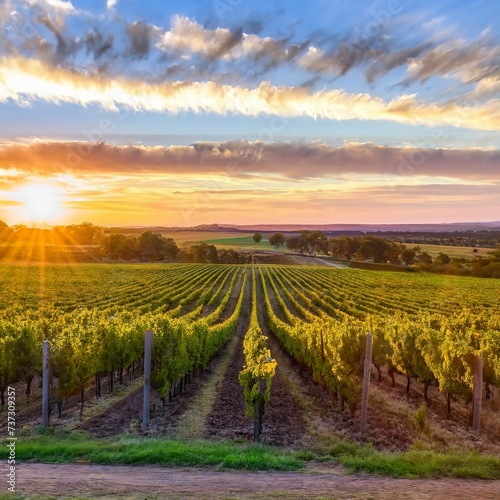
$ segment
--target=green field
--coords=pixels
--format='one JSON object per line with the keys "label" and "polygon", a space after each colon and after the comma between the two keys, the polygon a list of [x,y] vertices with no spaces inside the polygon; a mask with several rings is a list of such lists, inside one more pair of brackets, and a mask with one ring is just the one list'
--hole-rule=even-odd
{"label": "green field", "polygon": [[[188,246],[192,244],[204,242],[209,244],[213,244],[222,248],[235,248],[246,247],[256,245],[252,238],[253,233],[225,232],[203,231],[180,231],[176,232],[162,233],[163,236],[171,238],[175,240],[179,246]],[[260,245],[264,244],[263,240]]]}
{"label": "green field", "polygon": [[216,238],[204,240],[206,243],[214,245],[221,248],[244,249],[267,250],[272,248],[269,244],[268,240],[265,236],[258,244],[253,241],[252,235],[247,236],[227,237]]}
{"label": "green field", "polygon": [[[158,305],[157,300],[168,296],[167,291],[176,289],[177,282],[186,281],[186,291],[210,285],[224,273],[238,269],[243,270],[247,266],[193,264],[48,264],[0,263],[0,288],[3,292],[0,297],[1,316],[10,308],[62,307],[67,310],[84,307],[101,308],[103,304],[112,309],[136,308],[138,298],[141,298],[141,308],[153,312]],[[364,310],[368,303],[379,303],[382,308],[385,303],[392,303],[396,309],[405,309],[433,310],[439,303],[438,312],[446,312],[451,302],[459,308],[477,305],[500,306],[500,280],[427,274],[396,275],[385,271],[374,272],[351,269],[335,269],[319,267],[273,266],[273,267],[308,281],[313,276],[320,276],[320,282],[328,288],[310,289],[309,294],[318,293],[322,295],[329,291],[333,300],[337,294],[356,304],[356,309]],[[202,279],[202,273],[212,272]],[[150,298],[149,304],[143,297]]]}

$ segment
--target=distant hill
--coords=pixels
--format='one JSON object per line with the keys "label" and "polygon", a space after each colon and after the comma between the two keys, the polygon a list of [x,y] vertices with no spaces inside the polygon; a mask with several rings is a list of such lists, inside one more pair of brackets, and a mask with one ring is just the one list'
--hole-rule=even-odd
{"label": "distant hill", "polygon": [[[365,234],[376,234],[380,232],[379,236],[390,236],[399,237],[394,233],[463,233],[472,232],[476,233],[489,232],[500,232],[500,221],[491,221],[489,222],[468,222],[421,224],[249,224],[245,225],[223,224],[202,224],[195,226],[125,226],[105,227],[106,232],[128,234],[140,234],[147,230],[157,233],[175,233],[179,232],[190,233],[196,232],[211,233],[240,233],[244,236],[257,231],[265,233],[281,232],[288,233],[297,233],[303,230],[320,230],[329,236],[346,235],[357,236]],[[9,226],[0,220],[0,232],[4,232]],[[51,229],[51,227],[41,226],[36,229]]]}
{"label": "distant hill", "polygon": [[150,230],[154,232],[167,232],[171,233],[180,232],[234,232],[247,233],[257,231],[268,233],[279,231],[289,233],[295,233],[304,230],[320,230],[326,233],[332,234],[353,233],[351,234],[376,233],[408,232],[412,233],[421,232],[430,232],[441,233],[445,232],[490,231],[500,231],[500,220],[491,222],[468,222],[425,224],[256,224],[242,225],[220,224],[203,224],[189,227],[175,226],[130,226],[108,229],[115,230],[122,230],[127,229],[134,233],[139,231]]}
{"label": "distant hill", "polygon": [[202,225],[184,227],[180,226],[172,226],[174,227],[166,226],[126,226],[117,228],[113,227],[107,229],[117,229],[146,230],[150,230],[154,232],[179,232],[183,231],[196,232],[223,232],[227,233],[229,228],[230,231],[241,232],[248,232],[252,230],[246,229],[240,229],[235,226],[228,225],[210,224],[200,224]]}
{"label": "distant hill", "polygon": [[260,231],[269,232],[273,231],[296,232],[302,230],[320,230],[326,232],[353,231],[356,232],[386,232],[390,231],[407,232],[442,232],[465,231],[500,230],[500,221],[494,221],[492,222],[468,222],[433,224],[316,224],[266,224],[244,225],[216,225],[224,230],[233,229],[244,231]]}

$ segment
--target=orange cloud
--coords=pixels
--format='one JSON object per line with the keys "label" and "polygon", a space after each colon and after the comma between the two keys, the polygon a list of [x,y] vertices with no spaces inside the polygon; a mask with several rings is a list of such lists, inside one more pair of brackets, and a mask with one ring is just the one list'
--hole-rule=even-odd
{"label": "orange cloud", "polygon": [[497,183],[500,179],[500,153],[496,150],[464,149],[433,149],[431,137],[428,147],[391,147],[362,143],[347,143],[342,146],[333,146],[322,143],[271,143],[240,141],[217,143],[198,143],[188,146],[119,146],[102,142],[62,142],[37,140],[30,142],[10,142],[0,143],[0,169],[14,169],[19,172],[49,175],[65,173],[109,175],[146,173],[167,176],[229,176],[242,179],[260,177],[270,182],[282,180],[302,180],[316,178],[340,178],[345,174],[364,174],[378,176],[388,184],[400,183],[402,179],[419,176],[424,177],[458,179]]}

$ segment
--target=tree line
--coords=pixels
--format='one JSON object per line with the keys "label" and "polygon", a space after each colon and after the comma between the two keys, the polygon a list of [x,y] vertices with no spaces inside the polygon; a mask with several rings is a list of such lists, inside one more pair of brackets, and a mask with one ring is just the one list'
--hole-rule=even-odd
{"label": "tree line", "polygon": [[112,234],[104,237],[101,245],[104,256],[112,260],[136,260],[158,262],[163,261],[172,262],[226,264],[242,264],[251,262],[251,256],[242,252],[238,252],[232,249],[218,249],[215,245],[204,243],[194,244],[184,248],[179,248],[177,244],[173,239],[151,231],[145,231],[138,237],[127,237],[122,234]]}
{"label": "tree line", "polygon": [[9,226],[0,220],[0,243],[4,244],[0,249],[0,259],[54,262],[88,262],[105,260],[118,261],[177,262],[235,264],[250,263],[251,255],[229,249],[220,249],[206,243],[194,244],[186,248],[179,248],[174,239],[148,230],[137,236],[131,236],[95,225],[89,222],[65,226],[57,226],[51,229],[30,228],[23,225]]}
{"label": "tree line", "polygon": [[[460,258],[455,258],[441,252],[433,258],[428,252],[423,251],[419,245],[409,247],[403,243],[372,235],[362,236],[340,236],[329,238],[321,231],[317,230],[313,231],[305,230],[298,234],[287,236],[279,231],[270,235],[268,239],[270,245],[277,249],[284,246],[291,251],[311,255],[329,255],[343,260],[371,261],[375,263],[386,263],[395,265],[412,266],[418,269],[430,272],[457,275],[469,275],[479,277],[491,277],[500,278],[500,247],[488,253],[488,257],[476,256],[472,259]],[[253,239],[257,242],[262,240],[262,233],[255,233]]]}
{"label": "tree line", "polygon": [[[250,254],[230,249],[221,249],[206,243],[195,244],[181,249],[173,239],[148,230],[137,236],[131,236],[85,222],[66,226],[57,226],[51,229],[30,228],[20,225],[10,227],[0,220],[0,254],[0,259],[57,262],[88,262],[108,259],[112,261],[184,262],[235,264],[250,263],[252,258]],[[433,258],[418,245],[409,247],[403,242],[372,235],[354,236],[345,235],[328,238],[323,231],[316,230],[306,230],[287,236],[281,232],[276,232],[268,236],[269,245],[277,249],[285,246],[289,251],[310,255],[330,255],[338,259],[365,261],[413,267],[425,271],[448,274],[500,278],[500,247],[490,252],[487,257],[477,256],[472,259],[454,258],[442,252]],[[253,236],[253,242],[260,243],[263,239],[262,233],[256,232]]]}

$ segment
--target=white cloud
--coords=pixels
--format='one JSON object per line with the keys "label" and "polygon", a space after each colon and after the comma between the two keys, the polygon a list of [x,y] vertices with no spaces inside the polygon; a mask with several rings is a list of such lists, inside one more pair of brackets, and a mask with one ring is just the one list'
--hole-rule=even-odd
{"label": "white cloud", "polygon": [[24,99],[39,100],[56,103],[68,102],[83,105],[98,104],[109,110],[117,110],[121,106],[140,111],[176,113],[185,112],[210,112],[222,115],[235,114],[250,116],[274,115],[288,117],[308,116],[314,118],[334,119],[385,120],[408,124],[423,124],[431,126],[446,125],[482,130],[500,130],[500,100],[492,99],[480,105],[465,106],[455,103],[440,104],[417,99],[415,95],[401,95],[389,101],[366,93],[350,94],[341,89],[314,91],[300,87],[275,86],[263,81],[258,87],[248,88],[241,86],[222,85],[215,82],[167,82],[158,85],[119,77],[113,78],[52,66],[36,60],[19,57],[4,57],[0,62],[0,100],[10,99],[20,102]]}
{"label": "white cloud", "polygon": [[251,34],[232,32],[228,29],[219,27],[213,30],[208,30],[198,23],[186,17],[176,15],[172,19],[170,30],[164,33],[158,47],[163,51],[175,50],[181,52],[199,53],[208,56],[215,56],[226,59],[236,59],[259,54],[282,61],[287,60],[292,49],[283,45],[280,40],[270,37],[261,37]]}
{"label": "white cloud", "polygon": [[39,5],[43,7],[63,13],[68,14],[73,14],[77,12],[77,9],[72,5],[71,1],[67,0],[68,1],[62,0],[27,0],[28,5],[32,7],[32,6]]}
{"label": "white cloud", "polygon": [[107,9],[111,9],[115,7],[117,3],[117,0],[107,0]]}

